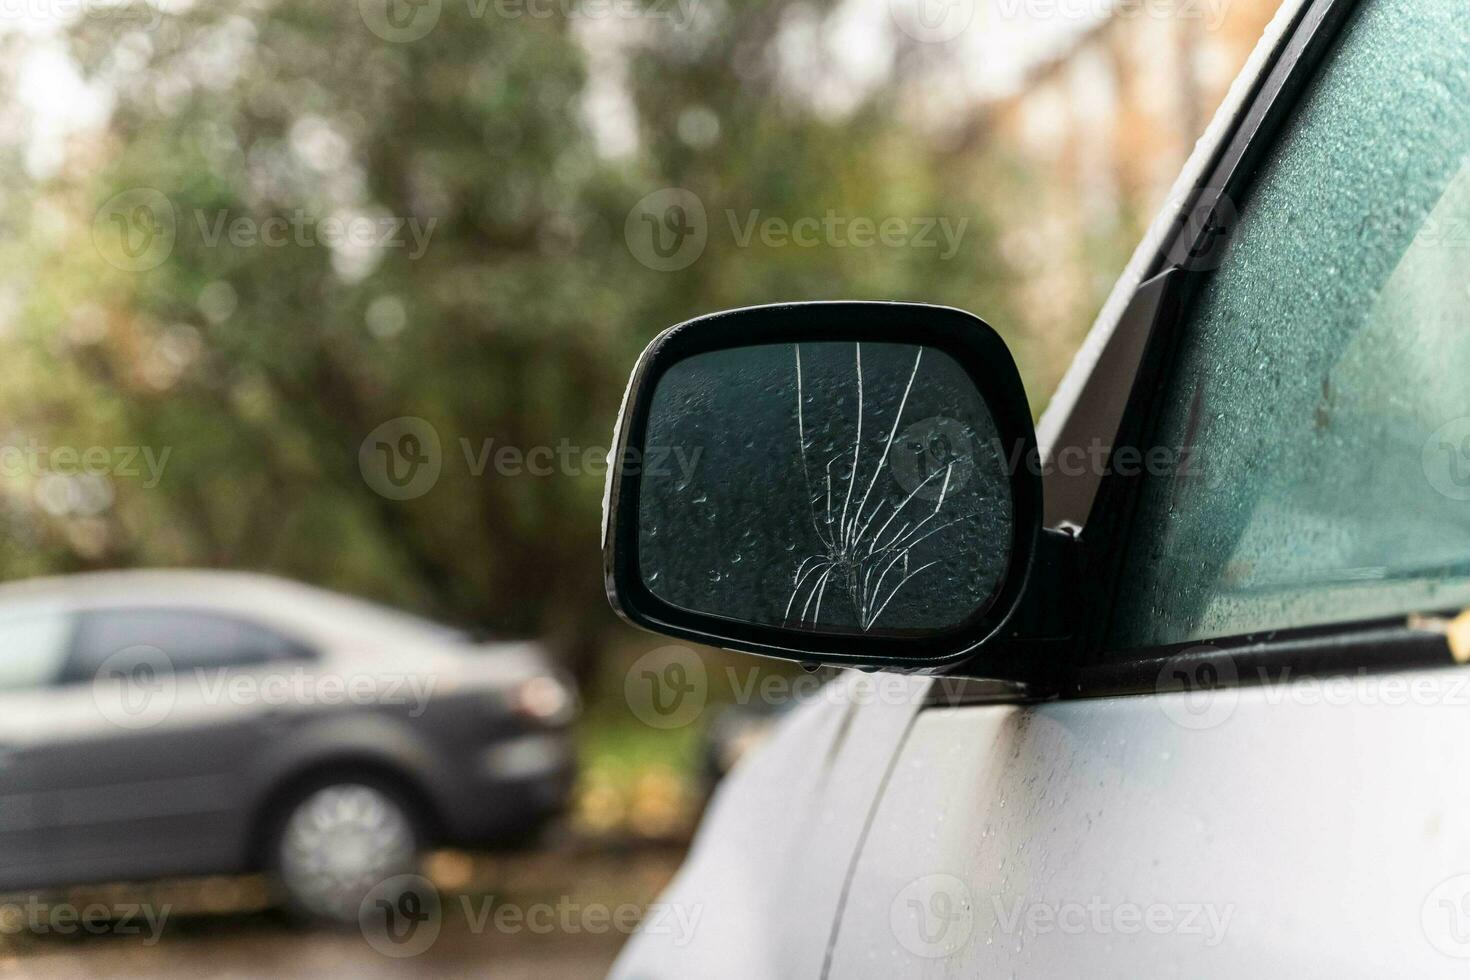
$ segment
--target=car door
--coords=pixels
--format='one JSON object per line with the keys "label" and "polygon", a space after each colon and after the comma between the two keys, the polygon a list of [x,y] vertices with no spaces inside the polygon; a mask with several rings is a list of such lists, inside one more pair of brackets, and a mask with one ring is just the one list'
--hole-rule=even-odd
{"label": "car door", "polygon": [[[1116,449],[1078,523],[1089,575],[1073,670],[1057,700],[1042,704],[937,704],[919,712],[857,852],[848,896],[838,912],[823,975],[836,977],[1461,976],[1470,957],[1470,637],[1470,167],[1470,24],[1454,4],[1405,0],[1308,4],[1203,186],[1233,202],[1234,221],[1187,231],[1224,240],[1205,249],[1165,246],[1134,302],[1152,324],[1114,445],[1161,450],[1125,473]],[[1112,441],[1112,418],[1075,416],[1061,429]],[[1077,407],[1107,404],[1084,393]]]}
{"label": "car door", "polygon": [[263,694],[277,689],[289,693],[289,683],[269,688],[258,683],[266,674],[286,672],[302,653],[300,646],[261,625],[207,609],[140,606],[80,611],[72,647],[59,684],[49,694],[50,727],[32,751],[53,814],[48,843],[52,883],[227,870],[243,858],[250,786],[241,776],[281,729],[280,705]]}
{"label": "car door", "polygon": [[0,889],[23,887],[45,879],[52,857],[49,829],[55,816],[45,793],[47,774],[37,755],[52,727],[53,690],[69,648],[74,621],[66,609],[53,605],[28,605],[0,612]]}

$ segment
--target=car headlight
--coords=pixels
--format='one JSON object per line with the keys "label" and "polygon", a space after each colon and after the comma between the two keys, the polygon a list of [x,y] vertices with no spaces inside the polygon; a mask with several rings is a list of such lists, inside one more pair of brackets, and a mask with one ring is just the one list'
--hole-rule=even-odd
{"label": "car headlight", "polygon": [[570,721],[576,713],[576,696],[567,684],[552,675],[539,675],[522,682],[513,690],[510,700],[512,710],[520,717],[546,725],[558,725]]}

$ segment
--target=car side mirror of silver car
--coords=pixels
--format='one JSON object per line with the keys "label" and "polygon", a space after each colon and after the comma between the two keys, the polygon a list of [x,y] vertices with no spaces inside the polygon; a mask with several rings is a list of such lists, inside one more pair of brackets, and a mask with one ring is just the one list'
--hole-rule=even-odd
{"label": "car side mirror of silver car", "polygon": [[634,370],[619,417],[604,506],[604,568],[609,599],[622,617],[646,629],[717,646],[805,662],[909,670],[949,671],[1006,637],[1023,604],[1042,540],[1040,471],[1030,410],[1014,361],[999,335],[982,320],[956,309],[901,303],[831,302],[755,307],[704,316],[668,329],[647,347]]}

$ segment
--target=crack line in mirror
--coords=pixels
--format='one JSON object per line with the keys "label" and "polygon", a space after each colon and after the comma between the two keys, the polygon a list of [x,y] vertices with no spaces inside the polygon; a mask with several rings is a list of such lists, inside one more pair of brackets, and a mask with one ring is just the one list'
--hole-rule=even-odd
{"label": "crack line in mirror", "polygon": [[[852,461],[841,511],[834,526],[832,490],[834,468],[844,453],[833,455],[824,465],[825,485],[815,492],[811,481],[804,408],[806,396],[800,345],[794,345],[799,450],[812,526],[823,550],[802,559],[793,575],[793,585],[782,622],[788,622],[805,589],[796,624],[815,628],[820,620],[823,599],[835,573],[844,584],[861,631],[869,631],[907,583],[940,560],[936,558],[910,570],[910,559],[915,545],[966,520],[963,516],[923,531],[942,512],[948,499],[954,461],[924,478],[896,505],[882,496],[869,514],[867,505],[885,468],[890,469],[892,448],[924,355],[919,348],[880,456],[855,511],[850,508],[861,465],[865,399],[861,343],[855,343],[854,360],[858,408]],[[943,479],[933,510],[917,520],[905,519],[889,538],[884,535],[926,486],[942,475]],[[899,580],[885,596],[883,586],[894,566],[900,567]],[[892,510],[871,536],[868,531],[882,514],[886,501]]]}

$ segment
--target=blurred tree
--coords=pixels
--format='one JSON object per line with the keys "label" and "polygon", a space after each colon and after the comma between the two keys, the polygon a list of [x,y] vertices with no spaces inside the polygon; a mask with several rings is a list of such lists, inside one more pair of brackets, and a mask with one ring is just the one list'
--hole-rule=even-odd
{"label": "blurred tree", "polygon": [[[922,299],[978,310],[1004,326],[1004,269],[992,260],[984,184],[927,143],[880,84],[832,109],[818,56],[805,76],[792,17],[821,32],[831,8],[764,1],[693,5],[693,19],[589,17],[506,17],[494,3],[430,3],[439,20],[422,38],[388,40],[362,4],[222,0],[165,17],[152,30],[85,18],[68,35],[73,57],[117,98],[105,137],[73,147],[65,167],[32,194],[11,272],[32,277],[1,347],[7,445],[138,447],[170,454],[158,485],[116,473],[58,481],[43,474],[6,482],[3,576],[99,567],[181,564],[263,569],[391,601],[492,631],[556,635],[582,672],[612,620],[602,599],[597,534],[602,476],[578,449],[606,446],[628,368],[644,342],[662,326],[714,308],[804,298]],[[764,219],[822,218],[830,211],[844,220],[945,219],[962,231],[952,256],[938,248],[773,244],[741,234]],[[625,219],[641,197],[668,186],[695,193],[706,207],[708,246],[689,267],[667,273],[641,264],[624,239]],[[380,424],[404,415],[427,419],[441,440],[442,476],[423,496],[398,501],[376,492],[359,468],[359,447]],[[624,147],[600,143],[588,65],[613,66],[632,108]],[[558,449],[555,475],[497,473],[496,449]],[[368,219],[400,245],[354,240],[323,246],[329,228],[364,228]]]}

